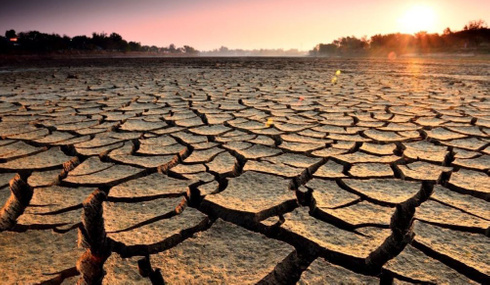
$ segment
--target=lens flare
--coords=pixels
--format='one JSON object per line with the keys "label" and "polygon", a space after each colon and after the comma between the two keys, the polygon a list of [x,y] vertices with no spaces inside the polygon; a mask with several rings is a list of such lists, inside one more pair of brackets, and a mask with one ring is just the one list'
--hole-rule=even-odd
{"label": "lens flare", "polygon": [[267,122],[265,124],[266,127],[269,127],[273,125],[273,119],[272,118],[268,118]]}

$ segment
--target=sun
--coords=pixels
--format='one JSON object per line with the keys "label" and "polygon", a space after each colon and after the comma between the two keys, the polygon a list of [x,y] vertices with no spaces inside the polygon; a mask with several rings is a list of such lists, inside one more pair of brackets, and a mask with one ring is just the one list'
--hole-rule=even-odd
{"label": "sun", "polygon": [[436,14],[434,11],[434,9],[429,6],[423,5],[417,5],[411,7],[406,11],[404,15],[399,18],[400,32],[405,33],[411,34],[416,33],[420,31],[425,31],[429,32],[434,30],[436,19]]}

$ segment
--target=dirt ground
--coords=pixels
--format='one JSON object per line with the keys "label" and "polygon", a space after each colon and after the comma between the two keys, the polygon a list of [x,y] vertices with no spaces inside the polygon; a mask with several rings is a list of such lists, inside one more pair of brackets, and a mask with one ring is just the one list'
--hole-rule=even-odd
{"label": "dirt ground", "polygon": [[[72,284],[87,273],[75,266],[85,250],[97,257],[96,249],[110,254],[104,264],[103,284],[158,284],[159,275],[168,284],[407,284],[414,283],[465,284],[490,283],[490,61],[471,59],[395,59],[239,58],[97,58],[81,59],[9,61],[0,66],[0,208],[0,279],[2,284]],[[99,192],[104,198],[97,206],[89,205],[87,197]],[[141,264],[146,255],[149,261],[150,279]],[[99,244],[92,234],[97,232],[104,242]],[[99,216],[88,213],[98,209]]]}

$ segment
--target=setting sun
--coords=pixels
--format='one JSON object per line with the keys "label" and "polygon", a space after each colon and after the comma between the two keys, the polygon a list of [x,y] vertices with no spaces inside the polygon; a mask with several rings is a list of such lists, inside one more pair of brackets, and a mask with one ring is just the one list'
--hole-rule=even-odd
{"label": "setting sun", "polygon": [[401,33],[407,33],[411,34],[416,33],[420,31],[427,31],[429,32],[433,30],[435,25],[436,19],[436,15],[433,8],[423,5],[416,5],[418,6],[413,6],[407,10],[403,16],[399,19],[400,29]]}

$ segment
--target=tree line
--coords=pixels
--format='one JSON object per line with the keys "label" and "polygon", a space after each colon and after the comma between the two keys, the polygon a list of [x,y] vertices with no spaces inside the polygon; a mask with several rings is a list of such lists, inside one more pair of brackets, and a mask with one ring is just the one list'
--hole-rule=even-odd
{"label": "tree line", "polygon": [[319,44],[308,53],[313,56],[363,55],[384,55],[388,53],[394,53],[398,55],[413,53],[417,54],[426,53],[449,52],[467,52],[490,53],[490,30],[482,19],[474,21],[470,21],[462,30],[453,32],[447,27],[441,35],[437,33],[429,33],[422,31],[415,34],[409,34],[395,33],[382,35],[377,34],[369,38],[365,36],[359,39],[353,36],[343,37],[333,41],[328,44]]}
{"label": "tree line", "polygon": [[16,33],[15,29],[5,31],[5,37],[0,36],[0,53],[4,54],[41,53],[80,51],[87,51],[134,52],[146,52],[168,54],[179,54],[194,55],[200,52],[187,44],[182,47],[176,47],[173,43],[166,47],[162,47],[142,45],[138,42],[124,40],[121,35],[114,33],[109,34],[103,33],[92,33],[91,37],[83,35],[72,38],[64,35],[42,33],[38,31],[32,31]]}
{"label": "tree line", "polygon": [[285,50],[283,49],[255,49],[251,50],[241,49],[230,49],[222,45],[219,49],[215,49],[207,51],[201,51],[199,55],[206,56],[303,56],[307,53],[294,49]]}

